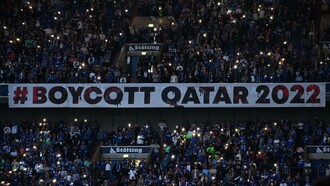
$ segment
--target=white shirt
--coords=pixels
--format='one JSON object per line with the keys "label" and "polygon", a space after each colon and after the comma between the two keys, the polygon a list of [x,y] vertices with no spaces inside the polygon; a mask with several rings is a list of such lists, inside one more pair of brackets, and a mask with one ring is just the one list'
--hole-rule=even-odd
{"label": "white shirt", "polygon": [[105,167],[105,171],[111,171],[111,164],[109,163],[107,163]]}
{"label": "white shirt", "polygon": [[142,145],[144,144],[144,137],[142,135],[138,135],[137,140],[137,144]]}
{"label": "white shirt", "polygon": [[130,170],[128,174],[129,174],[129,179],[131,180],[135,179],[135,177],[136,171]]}
{"label": "white shirt", "polygon": [[177,83],[178,81],[178,77],[176,75],[172,75],[171,78],[170,82],[173,83]]}
{"label": "white shirt", "polygon": [[37,173],[39,173],[43,171],[44,169],[43,165],[40,163],[41,164],[36,164],[34,169],[35,169]]}
{"label": "white shirt", "polygon": [[119,83],[126,83],[127,81],[126,77],[122,76],[119,81],[121,82]]}
{"label": "white shirt", "polygon": [[13,134],[17,134],[17,125],[15,125],[11,127],[11,133]]}

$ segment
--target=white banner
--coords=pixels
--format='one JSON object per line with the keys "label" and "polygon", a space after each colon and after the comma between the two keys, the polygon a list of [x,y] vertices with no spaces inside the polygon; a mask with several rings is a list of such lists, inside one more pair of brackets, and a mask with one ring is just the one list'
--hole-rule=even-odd
{"label": "white banner", "polygon": [[46,107],[55,107],[82,108],[86,107],[101,108],[167,108],[172,107],[181,108],[185,107],[190,108],[211,108],[234,107],[325,107],[326,98],[325,95],[325,83],[309,83],[257,84],[239,84],[241,83],[233,84],[222,83],[212,84],[203,84],[199,83],[191,84],[171,84],[166,84],[9,84],[9,108],[28,108],[33,107],[37,108]]}

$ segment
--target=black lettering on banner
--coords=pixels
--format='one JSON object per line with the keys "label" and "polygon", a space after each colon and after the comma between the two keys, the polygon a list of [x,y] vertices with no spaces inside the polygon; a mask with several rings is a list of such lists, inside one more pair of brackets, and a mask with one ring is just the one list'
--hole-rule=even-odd
{"label": "black lettering on banner", "polygon": [[304,87],[300,85],[293,85],[290,90],[291,92],[295,92],[297,91],[296,95],[293,98],[290,102],[291,103],[304,103],[304,99],[300,97],[302,97],[304,93]]}
{"label": "black lettering on banner", "polygon": [[155,92],[155,87],[141,87],[140,90],[142,92],[144,92],[144,104],[150,104],[150,98],[151,92]]}
{"label": "black lettering on banner", "polygon": [[76,91],[75,88],[70,86],[71,87],[68,87],[70,93],[71,93],[73,100],[73,104],[78,104],[79,97],[81,97],[81,94],[84,88],[85,87],[78,87]]}
{"label": "black lettering on banner", "polygon": [[[51,88],[49,92],[49,99],[52,103],[56,104],[60,104],[64,103],[67,99],[68,97],[68,93],[66,89],[64,87],[60,86],[56,86],[56,87]],[[60,98],[56,98],[55,95],[56,92],[60,92],[61,93],[61,97]]]}
{"label": "black lettering on banner", "polygon": [[200,102],[198,96],[194,87],[188,87],[186,92],[183,98],[182,103],[183,104],[187,104],[189,102],[193,102],[195,104],[200,104]]}
{"label": "black lettering on banner", "polygon": [[[106,89],[104,93],[104,100],[109,104],[115,105],[119,105],[121,102],[123,98],[123,93],[121,89],[117,87],[110,87]],[[112,92],[116,93],[116,98],[111,100],[110,95]]]}
{"label": "black lettering on banner", "polygon": [[235,104],[239,104],[239,100],[241,100],[242,104],[248,104],[247,95],[248,97],[248,89],[246,87],[238,86],[239,87],[234,87],[234,98],[233,103]]}
{"label": "black lettering on banner", "polygon": [[[289,92],[287,88],[283,85],[278,85],[274,87],[272,91],[272,98],[275,103],[279,104],[283,104],[287,101],[289,96]],[[278,96],[279,91],[282,91],[282,96],[283,94],[282,98],[279,98],[279,94]]]}
{"label": "black lettering on banner", "polygon": [[88,88],[87,88],[84,94],[84,98],[87,103],[92,104],[96,104],[100,102],[102,98],[102,96],[96,96],[93,100],[91,97],[91,93],[94,92],[98,95],[102,94],[102,91],[97,87],[90,87]]}
{"label": "black lettering on banner", "polygon": [[47,101],[46,92],[47,94],[47,89],[44,87],[33,87],[33,104],[42,104],[46,102]]}
{"label": "black lettering on banner", "polygon": [[219,88],[214,99],[213,104],[218,104],[220,102],[225,102],[227,104],[231,104],[231,101],[228,93],[226,87],[219,87]]}
{"label": "black lettering on banner", "polygon": [[203,103],[205,104],[209,104],[210,102],[210,92],[213,92],[214,91],[214,87],[200,87],[200,92],[204,95],[203,98]]}
{"label": "black lettering on banner", "polygon": [[310,96],[306,102],[307,103],[320,103],[320,98],[319,100],[318,96],[320,92],[320,90],[319,86],[318,86],[314,84],[310,85],[309,85],[306,90],[307,94],[308,95],[312,90],[313,92],[311,96]]}
{"label": "black lettering on banner", "polygon": [[[266,97],[268,96],[270,91],[268,86],[264,85],[261,85],[256,88],[256,92],[258,93],[258,97],[260,95],[260,96],[257,100],[256,102],[257,104],[261,104],[270,103],[270,99]],[[259,94],[261,93],[261,95]]]}
{"label": "black lettering on banner", "polygon": [[[181,94],[180,90],[177,87],[171,86],[170,87],[166,87],[162,92],[162,98],[163,102],[167,103],[168,104],[176,104],[181,98]],[[168,97],[168,93],[171,92],[175,95],[174,96],[172,99]]]}
{"label": "black lettering on banner", "polygon": [[128,92],[128,104],[134,104],[135,92],[138,92],[139,90],[139,88],[137,87],[124,87],[124,92]]}

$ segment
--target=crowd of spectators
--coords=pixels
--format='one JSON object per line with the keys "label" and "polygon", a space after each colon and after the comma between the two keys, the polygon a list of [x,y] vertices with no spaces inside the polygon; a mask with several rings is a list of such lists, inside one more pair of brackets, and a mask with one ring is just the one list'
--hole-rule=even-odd
{"label": "crowd of spectators", "polygon": [[90,150],[96,139],[97,129],[91,127],[87,121],[66,123],[64,121],[54,122],[49,122],[45,119],[39,123],[37,122],[7,122],[1,125],[0,140],[0,185],[80,185],[91,185],[92,178],[91,169]]}
{"label": "crowd of spectators", "polygon": [[[287,1],[258,1],[254,0],[242,1],[229,0],[225,1],[205,0],[188,1],[184,0],[160,1],[143,1],[123,0],[119,1],[81,0],[69,1],[5,0],[0,6],[0,83],[117,83],[136,82],[286,82],[316,82],[329,81],[329,56],[319,54],[322,50],[319,45],[320,37],[325,38],[326,34],[320,33],[319,28],[320,16],[316,1],[297,0]],[[164,49],[158,57],[154,56],[141,57],[137,71],[132,72],[132,68],[123,68],[116,60],[122,46],[127,42],[151,43],[156,42],[164,43]],[[131,26],[132,17],[140,15],[165,16],[173,20],[170,25],[157,25],[151,28],[146,27],[138,28]],[[172,74],[178,78],[171,81]]]}
{"label": "crowd of spectators", "polygon": [[[330,145],[330,127],[318,119],[314,121],[290,121],[286,119],[281,119],[276,121],[260,120],[256,121],[247,118],[237,124],[227,122],[199,123],[194,122],[179,126],[176,126],[175,130],[169,130],[163,120],[159,125],[161,129],[157,130],[158,126],[148,124],[143,127],[138,125],[121,127],[113,131],[100,131],[98,139],[107,145],[149,145],[153,140],[152,153],[149,160],[141,160],[127,159],[115,162],[109,158],[98,161],[98,174],[103,175],[97,179],[97,183],[101,184],[115,181],[116,185],[179,185],[183,186],[190,185],[202,185],[206,186],[215,185],[278,185],[282,186],[305,185],[311,185],[316,179],[330,174],[329,160],[320,160],[320,164],[312,164],[305,155],[304,149],[305,145]],[[148,137],[148,130],[157,131],[161,138]],[[140,135],[144,138],[150,138],[147,142],[139,142]],[[118,138],[124,140],[118,142]]]}
{"label": "crowd of spectators", "polygon": [[111,1],[95,0],[76,0],[70,1],[62,0],[54,1],[32,0],[3,0],[0,5],[0,83],[73,83],[96,82],[98,73],[106,72],[111,65],[116,69],[116,65],[114,61],[124,43],[130,25],[132,0]]}
{"label": "crowd of spectators", "polygon": [[[171,131],[164,120],[157,125],[147,122],[143,125],[133,124],[119,127],[113,130],[100,129],[86,121],[65,123],[64,121],[54,122],[49,122],[45,119],[40,122],[6,122],[1,126],[0,139],[0,175],[1,185],[107,185],[111,184],[120,185],[258,185],[311,185],[316,179],[330,175],[329,160],[319,160],[318,165],[309,161],[305,153],[304,145],[330,145],[330,127],[316,117],[315,121],[290,121],[286,119],[280,119],[275,121],[263,120],[254,120],[247,118],[235,124],[230,122],[187,123],[174,127]],[[125,146],[151,146],[151,155],[145,159],[127,159],[121,160],[103,159],[92,162],[90,157],[96,152],[92,150],[96,145],[98,141],[100,145]]]}
{"label": "crowd of spectators", "polygon": [[[143,82],[201,82],[206,83],[215,82],[302,82],[329,81],[329,56],[323,55],[319,45],[320,37],[319,25],[320,19],[318,7],[315,1],[230,1],[181,1],[175,6],[173,15],[175,19],[171,25],[164,25],[154,28],[149,28],[148,36],[149,42],[165,42],[164,54],[155,60],[150,56],[140,58],[139,66],[137,74],[140,83],[139,75],[144,76]],[[140,32],[136,32],[135,36],[142,39],[146,42],[146,37],[141,36]],[[171,81],[171,75],[176,76],[176,81]],[[322,40],[327,35],[322,31]],[[179,8],[180,14],[176,14]]]}

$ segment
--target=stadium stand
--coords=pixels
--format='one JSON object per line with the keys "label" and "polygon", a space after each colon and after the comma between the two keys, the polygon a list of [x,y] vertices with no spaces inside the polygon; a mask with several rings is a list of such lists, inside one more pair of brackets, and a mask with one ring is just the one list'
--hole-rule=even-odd
{"label": "stadium stand", "polygon": [[[111,171],[118,185],[132,184],[143,185],[286,185],[310,185],[318,178],[329,174],[329,162],[322,160],[316,163],[311,163],[306,157],[304,146],[309,145],[322,144],[324,145],[329,144],[329,128],[323,122],[316,118],[314,122],[308,121],[298,121],[294,122],[286,119],[280,119],[277,121],[256,121],[246,118],[237,125],[230,123],[187,123],[181,126],[176,126],[176,130],[168,130],[165,127],[165,132],[157,146],[154,146],[151,158],[150,165],[141,162],[132,164],[130,160],[113,163]],[[135,127],[127,127],[120,129],[118,136],[118,131],[109,131],[111,137],[106,138],[110,144],[117,144],[117,137],[124,138],[131,130],[133,134],[129,141],[135,141],[136,137],[140,130],[145,132],[143,127],[137,126]],[[104,174],[104,166],[108,160],[101,160],[98,165],[98,170]],[[160,129],[154,128],[154,130],[163,131]],[[147,138],[147,132],[143,136]]]}
{"label": "stadium stand", "polygon": [[90,150],[96,139],[97,128],[93,128],[86,122],[79,123],[75,122],[68,124],[62,121],[50,123],[45,119],[39,123],[37,122],[6,122],[2,127],[1,133],[0,156],[1,185],[47,185],[51,184],[56,185],[83,185],[90,184],[91,180],[91,171]]}
{"label": "stadium stand", "polygon": [[[33,122],[8,122],[1,127],[1,156],[0,167],[2,174],[2,184],[21,185],[31,185],[32,183],[62,185],[107,185],[111,184],[120,185],[278,185],[282,184],[292,185],[297,184],[302,185],[311,184],[318,178],[330,174],[329,160],[321,160],[316,162],[310,162],[306,156],[304,146],[309,145],[330,145],[330,127],[316,117],[314,121],[290,121],[286,119],[280,119],[276,121],[244,119],[236,124],[227,122],[199,123],[188,123],[178,126],[173,130],[168,129],[164,120],[159,124],[137,125],[130,125],[110,130],[98,129],[85,122],[72,122],[67,124],[63,121],[53,123],[45,120],[39,123]],[[110,158],[92,162],[90,160],[89,152],[96,140],[103,145],[123,146],[156,144],[152,147],[150,159],[146,160],[123,159],[114,161]]]}
{"label": "stadium stand", "polygon": [[[323,49],[323,40],[329,40],[329,27],[320,31],[320,14],[316,1],[302,0],[143,0],[139,1],[129,0],[1,0],[0,8],[0,83],[5,84],[0,98],[8,97],[12,108],[0,106],[8,113],[13,108],[48,108],[48,104],[63,108],[78,107],[85,108],[103,101],[99,106],[130,108],[164,108],[156,104],[166,104],[165,109],[201,108],[208,104],[214,108],[243,106],[247,109],[250,103],[262,107],[298,107],[304,104],[308,107],[325,107],[325,83],[300,84],[311,82],[330,82],[330,57]],[[108,130],[86,120],[70,122],[64,121],[7,121],[0,125],[0,185],[137,185],[206,186],[229,185],[295,185],[312,185],[316,179],[330,175],[330,160],[321,158],[330,154],[330,126],[317,118],[313,121],[294,121],[283,118],[276,120],[253,120],[245,117],[241,122],[224,122],[184,123],[169,129],[164,120],[160,123],[130,124]],[[56,87],[13,86],[13,84],[46,83],[50,85],[61,83],[73,84],[92,83],[139,83],[205,83],[202,87],[188,87],[183,95],[185,103],[181,105],[181,88],[172,87],[155,92],[155,87],[122,87],[123,91],[117,87],[67,87],[60,85]],[[205,87],[207,83],[271,83],[248,95],[253,98],[247,102],[247,90],[255,90],[252,86],[244,89],[226,84],[218,88],[214,101],[210,102],[211,87]],[[125,53],[129,43],[161,44],[159,54],[147,53],[135,56]],[[131,146],[151,149],[144,158],[137,158],[130,154],[126,158],[113,155],[113,147],[123,147],[126,152]],[[135,16],[147,16],[152,20],[165,18],[171,23],[137,27],[131,23]],[[125,112],[115,119],[115,112],[106,110],[106,114],[112,114],[112,124],[124,118]],[[107,159],[100,156],[102,146],[110,148]],[[151,93],[163,93],[161,101],[152,98]],[[233,87],[229,98],[226,86]],[[134,97],[136,92],[144,93],[144,100],[138,95]],[[127,99],[127,104],[122,103],[124,91]],[[276,83],[298,83],[285,86]],[[198,98],[203,94],[203,106]],[[119,59],[123,51],[125,60]],[[34,110],[33,115],[39,115],[38,110]],[[117,94],[116,98],[111,97],[111,93]],[[134,106],[138,101],[142,101],[140,105]],[[151,100],[157,103],[150,106]],[[139,113],[134,111],[137,120]],[[183,116],[184,111],[175,117]],[[251,102],[258,96],[256,103]]]}
{"label": "stadium stand", "polygon": [[[1,25],[0,82],[5,83],[100,83],[151,82],[264,82],[318,82],[329,81],[329,59],[327,55],[320,55],[320,37],[324,39],[327,35],[319,32],[320,24],[316,6],[310,1],[166,1],[142,1],[138,3],[132,1],[14,1],[6,0],[1,6]],[[117,63],[117,58],[124,45],[130,42],[161,43],[165,45],[164,50],[159,57],[148,55],[140,58],[138,68],[133,70]],[[169,16],[173,19],[171,25],[156,25],[151,28],[146,27],[136,28],[130,24],[133,17],[142,12],[148,15],[160,17]],[[140,76],[132,80],[130,76]],[[149,14],[145,9],[152,10]]]}

